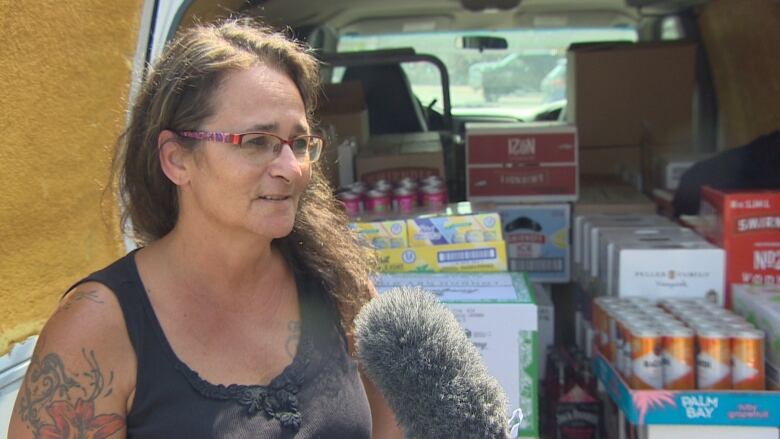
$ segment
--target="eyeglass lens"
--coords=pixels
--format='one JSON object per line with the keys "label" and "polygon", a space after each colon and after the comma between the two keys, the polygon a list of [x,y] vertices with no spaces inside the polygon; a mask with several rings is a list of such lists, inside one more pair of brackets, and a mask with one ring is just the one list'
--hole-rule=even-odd
{"label": "eyeglass lens", "polygon": [[[243,136],[241,145],[244,150],[259,160],[266,160],[271,159],[281,152],[284,142],[279,138],[268,134],[256,133],[250,133]],[[300,136],[295,138],[289,143],[292,151],[300,160],[305,160],[316,161],[322,147],[322,140],[313,136]]]}

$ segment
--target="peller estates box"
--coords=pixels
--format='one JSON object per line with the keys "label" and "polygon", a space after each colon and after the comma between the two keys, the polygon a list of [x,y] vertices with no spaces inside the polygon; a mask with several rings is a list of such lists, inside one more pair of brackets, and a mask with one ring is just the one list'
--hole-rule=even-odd
{"label": "peller estates box", "polygon": [[724,303],[724,290],[725,254],[723,250],[703,240],[689,241],[670,240],[671,242],[658,242],[652,243],[632,241],[619,241],[611,243],[607,261],[607,270],[610,277],[611,295],[620,297],[639,296],[655,300],[667,298],[706,298],[721,305]]}
{"label": "peller estates box", "polygon": [[508,415],[516,408],[521,408],[525,417],[519,429],[522,437],[538,437],[537,372],[538,368],[537,343],[537,309],[531,287],[523,273],[468,273],[427,274],[405,273],[380,275],[374,280],[377,291],[381,294],[393,288],[404,286],[420,287],[437,295],[442,303],[451,310],[473,344],[477,347],[490,374],[498,380],[509,400]]}
{"label": "peller estates box", "polygon": [[[780,284],[780,191],[721,191],[705,186],[702,190],[702,203],[700,211],[700,230],[709,240],[722,247],[727,253],[727,284]],[[728,291],[726,302],[730,303]]]}
{"label": "peller estates box", "polygon": [[467,198],[473,201],[520,202],[576,201],[578,194],[578,164],[577,131],[575,126],[559,123],[468,123],[466,127],[466,152]]}

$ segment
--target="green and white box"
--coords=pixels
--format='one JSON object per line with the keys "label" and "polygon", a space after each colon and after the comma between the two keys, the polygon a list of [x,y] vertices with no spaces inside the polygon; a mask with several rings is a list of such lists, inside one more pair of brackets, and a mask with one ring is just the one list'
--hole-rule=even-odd
{"label": "green and white box", "polygon": [[375,285],[380,294],[401,286],[418,286],[435,294],[453,313],[481,354],[488,371],[499,381],[509,399],[508,416],[516,408],[521,408],[525,416],[521,429],[522,436],[538,436],[537,370],[538,356],[538,342],[537,338],[538,318],[533,290],[524,273],[503,272],[499,273],[391,273],[379,275],[375,280]]}
{"label": "green and white box", "polygon": [[733,284],[731,292],[734,311],[748,319],[748,320],[766,333],[766,360],[780,366],[780,285],[761,285]]}

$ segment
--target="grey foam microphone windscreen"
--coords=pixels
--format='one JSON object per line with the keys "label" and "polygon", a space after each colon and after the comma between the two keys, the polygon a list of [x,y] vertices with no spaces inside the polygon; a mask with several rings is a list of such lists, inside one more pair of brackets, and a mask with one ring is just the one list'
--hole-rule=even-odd
{"label": "grey foam microphone windscreen", "polygon": [[452,438],[486,439],[507,438],[506,397],[497,380],[488,373],[477,350],[468,339],[452,313],[434,295],[419,288],[398,288],[382,294],[363,307],[355,321],[356,352],[364,371],[387,400],[407,438],[425,439]]}

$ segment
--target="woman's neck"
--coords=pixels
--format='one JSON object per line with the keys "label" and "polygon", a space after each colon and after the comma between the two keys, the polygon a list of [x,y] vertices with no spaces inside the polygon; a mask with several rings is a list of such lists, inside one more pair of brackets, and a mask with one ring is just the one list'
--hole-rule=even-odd
{"label": "woman's neck", "polygon": [[170,275],[179,282],[188,284],[191,291],[203,291],[203,294],[216,295],[226,294],[237,298],[247,294],[256,295],[259,286],[265,286],[264,290],[270,290],[289,275],[284,258],[280,250],[272,242],[253,237],[256,239],[237,238],[215,233],[194,233],[178,225],[168,235],[150,245],[150,250],[158,254],[155,259],[166,266]]}

